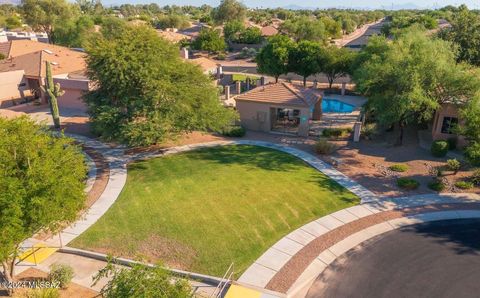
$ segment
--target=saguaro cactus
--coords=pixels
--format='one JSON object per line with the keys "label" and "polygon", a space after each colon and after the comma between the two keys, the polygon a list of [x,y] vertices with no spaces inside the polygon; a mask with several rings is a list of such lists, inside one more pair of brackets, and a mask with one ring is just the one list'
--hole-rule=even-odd
{"label": "saguaro cactus", "polygon": [[57,97],[64,95],[64,91],[60,89],[60,84],[58,83],[54,84],[52,76],[50,62],[45,60],[46,70],[46,80],[45,85],[42,90],[47,93],[49,97],[49,102],[51,110],[53,120],[55,128],[60,128],[60,120],[58,104]]}

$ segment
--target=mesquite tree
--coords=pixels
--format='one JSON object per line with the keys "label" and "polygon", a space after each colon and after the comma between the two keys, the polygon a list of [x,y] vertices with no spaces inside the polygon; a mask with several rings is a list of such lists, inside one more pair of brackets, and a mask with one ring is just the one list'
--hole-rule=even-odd
{"label": "mesquite tree", "polygon": [[55,233],[64,225],[75,220],[85,203],[84,181],[86,177],[86,168],[83,156],[78,146],[74,144],[72,139],[61,136],[54,136],[48,127],[37,124],[26,116],[10,120],[0,117],[0,179],[0,280],[14,281],[14,268],[21,243],[41,230]]}
{"label": "mesquite tree", "polygon": [[46,70],[46,80],[45,85],[42,90],[47,93],[49,97],[49,102],[51,110],[53,120],[55,128],[60,128],[60,120],[58,104],[57,97],[64,95],[64,91],[60,89],[60,84],[58,83],[54,84],[52,76],[50,62],[45,60]]}

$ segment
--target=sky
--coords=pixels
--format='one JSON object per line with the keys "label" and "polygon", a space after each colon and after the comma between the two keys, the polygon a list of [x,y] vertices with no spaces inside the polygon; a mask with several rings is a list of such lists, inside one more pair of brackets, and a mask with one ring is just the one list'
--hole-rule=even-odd
{"label": "sky", "polygon": [[[476,0],[465,0],[461,1],[451,0],[406,0],[402,1],[386,0],[304,0],[300,1],[296,0],[243,0],[241,1],[249,7],[292,7],[319,8],[329,8],[333,7],[342,8],[376,8],[391,9],[393,4],[393,9],[410,8],[440,8],[449,5],[453,5],[457,6],[461,4],[466,4],[469,8],[476,9],[480,9],[480,1]],[[126,3],[146,3],[155,2],[162,6],[167,4],[186,5],[192,5],[199,6],[203,4],[207,4],[213,6],[217,6],[221,0],[104,0],[101,2],[107,5],[111,4]]]}

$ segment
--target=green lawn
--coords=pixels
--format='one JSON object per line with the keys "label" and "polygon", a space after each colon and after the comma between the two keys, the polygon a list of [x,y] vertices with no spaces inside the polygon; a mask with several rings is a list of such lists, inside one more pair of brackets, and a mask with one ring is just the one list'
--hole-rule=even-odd
{"label": "green lawn", "polygon": [[127,183],[119,198],[106,214],[93,226],[73,242],[74,247],[112,253],[116,256],[139,258],[154,262],[159,260],[173,267],[219,276],[223,274],[231,262],[235,263],[236,273],[242,272],[267,249],[285,235],[310,221],[337,210],[359,203],[359,198],[295,157],[279,151],[253,146],[240,145],[203,149],[135,163],[129,166]]}
{"label": "green lawn", "polygon": [[248,75],[248,76],[244,74],[233,74],[232,76],[232,80],[235,81],[240,81],[245,82],[249,77],[252,80],[256,80],[260,78],[258,76]]}

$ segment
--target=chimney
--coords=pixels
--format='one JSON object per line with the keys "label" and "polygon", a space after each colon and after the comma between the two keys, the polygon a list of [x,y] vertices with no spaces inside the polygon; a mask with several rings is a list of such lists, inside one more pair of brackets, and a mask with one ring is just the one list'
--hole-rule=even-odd
{"label": "chimney", "polygon": [[189,58],[189,52],[187,48],[184,47],[180,49],[180,57],[183,59],[188,60]]}
{"label": "chimney", "polygon": [[227,100],[227,102],[230,98],[230,85],[226,85],[224,88],[225,96],[225,100]]}
{"label": "chimney", "polygon": [[248,77],[247,77],[246,82],[246,91],[249,91],[250,89],[250,84],[251,86],[250,82],[250,78]]}
{"label": "chimney", "polygon": [[260,85],[263,86],[265,85],[265,78],[266,77],[262,76],[260,78]]}

